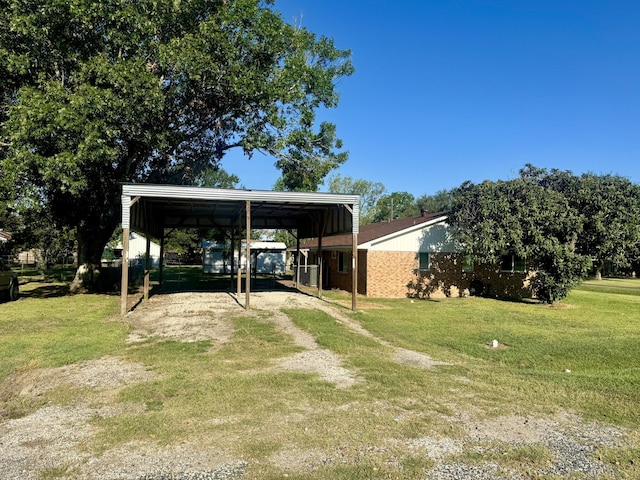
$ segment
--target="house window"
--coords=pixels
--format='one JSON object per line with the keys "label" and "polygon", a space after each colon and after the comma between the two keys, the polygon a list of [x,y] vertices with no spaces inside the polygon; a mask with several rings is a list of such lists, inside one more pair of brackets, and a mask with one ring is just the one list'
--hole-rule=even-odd
{"label": "house window", "polygon": [[428,252],[419,252],[419,270],[430,270],[431,264],[431,254]]}
{"label": "house window", "polygon": [[473,257],[470,255],[465,255],[462,260],[462,271],[465,272],[473,272],[474,268],[474,264]]}
{"label": "house window", "polygon": [[500,263],[500,268],[502,272],[526,272],[526,259],[510,253],[506,253],[501,256]]}
{"label": "house window", "polygon": [[347,273],[348,271],[348,256],[347,252],[338,252],[338,271],[343,273]]}

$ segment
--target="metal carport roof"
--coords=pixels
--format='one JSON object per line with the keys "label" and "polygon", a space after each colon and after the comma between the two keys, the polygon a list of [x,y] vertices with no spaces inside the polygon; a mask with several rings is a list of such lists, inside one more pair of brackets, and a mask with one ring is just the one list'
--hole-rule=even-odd
{"label": "metal carport roof", "polygon": [[[342,194],[223,189],[169,185],[143,184],[122,184],[122,213],[123,245],[128,242],[129,231],[133,230],[162,240],[165,228],[233,228],[249,225],[249,229],[296,229],[300,238],[320,237],[339,234],[352,233],[355,243],[359,228],[359,196]],[[127,279],[123,267],[122,284],[122,314],[126,312]],[[354,248],[354,265],[357,252]],[[247,308],[249,298],[247,289]]]}

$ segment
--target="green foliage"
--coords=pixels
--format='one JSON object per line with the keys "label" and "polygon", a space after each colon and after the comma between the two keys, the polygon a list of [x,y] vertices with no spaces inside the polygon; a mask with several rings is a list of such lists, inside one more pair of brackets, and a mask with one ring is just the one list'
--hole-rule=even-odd
{"label": "green foliage", "polygon": [[598,175],[587,173],[577,177],[566,171],[539,169],[528,164],[521,172],[521,177],[530,179],[541,186],[563,194],[571,207],[575,209],[580,215],[581,232],[577,239],[576,248],[582,254],[591,257],[598,275],[607,263],[613,267],[630,267],[633,261],[640,257],[640,187],[623,177],[612,175]]}
{"label": "green foliage", "polygon": [[288,146],[283,151],[279,151],[274,148],[268,149],[270,153],[277,157],[276,165],[282,172],[282,181],[285,191],[316,191],[323,180],[330,171],[338,167],[347,160],[348,156],[347,152],[334,153],[334,150],[342,149],[342,141],[336,138],[335,126],[323,121],[320,125],[320,131],[316,134],[309,128],[293,132],[287,137]]}
{"label": "green foliage", "polygon": [[484,263],[496,263],[501,255],[507,252],[527,259],[530,268],[537,272],[534,283],[536,294],[541,300],[552,303],[564,297],[568,291],[586,272],[586,259],[574,250],[580,225],[578,213],[571,208],[563,195],[552,190],[546,189],[525,178],[515,180],[492,182],[487,181],[477,185],[467,182],[455,191],[453,207],[449,219],[457,239],[477,261]]}
{"label": "green foliage", "polygon": [[199,186],[213,188],[232,189],[243,188],[240,184],[240,178],[234,174],[230,174],[218,166],[213,167],[209,167],[202,171],[196,180],[196,184]]}
{"label": "green foliage", "polygon": [[435,213],[436,212],[449,212],[452,206],[453,196],[454,190],[439,190],[433,195],[424,195],[416,199],[416,203],[419,209],[422,208],[429,212]]}
{"label": "green foliage", "polygon": [[372,220],[373,223],[418,215],[419,211],[417,207],[415,199],[413,195],[407,192],[394,192],[380,198],[375,205],[375,211]]}
{"label": "green foliage", "polygon": [[297,232],[293,233],[286,230],[276,230],[274,233],[273,241],[285,243],[286,247],[291,247],[296,246],[297,242]]}
{"label": "green foliage", "polygon": [[203,239],[204,232],[199,229],[192,229],[175,229],[170,231],[165,237],[165,250],[169,252],[175,252],[179,254],[190,254],[190,256],[199,248]]}
{"label": "green foliage", "polygon": [[386,192],[385,186],[379,182],[373,182],[361,179],[354,180],[351,176],[342,176],[338,174],[334,174],[329,178],[328,189],[330,193],[351,194],[360,195],[359,211],[361,224],[365,224],[372,223],[376,217],[377,204]]}
{"label": "green foliage", "polygon": [[316,130],[315,111],[337,105],[336,79],[353,73],[349,51],[335,49],[332,40],[285,23],[270,1],[245,0],[178,2],[171,0],[132,2],[104,2],[44,0],[36,4],[6,0],[0,22],[0,146],[1,189],[17,210],[45,209],[59,225],[77,228],[80,263],[97,263],[104,246],[120,219],[120,182],[205,184],[221,158],[231,148],[240,148],[248,155],[259,150],[275,155],[287,186],[314,190],[328,172],[348,158],[332,124],[321,123]]}

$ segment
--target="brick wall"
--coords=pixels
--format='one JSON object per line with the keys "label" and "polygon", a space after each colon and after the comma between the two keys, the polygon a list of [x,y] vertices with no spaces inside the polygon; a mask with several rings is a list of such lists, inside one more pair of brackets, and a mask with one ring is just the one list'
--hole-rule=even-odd
{"label": "brick wall", "polygon": [[[427,271],[418,271],[419,258],[416,252],[362,251],[358,255],[358,293],[371,297],[388,298],[397,298],[411,296],[423,298],[453,297],[471,293],[482,294],[487,296],[521,298],[531,296],[529,285],[529,274],[501,272],[497,266],[474,266],[473,272],[463,272],[462,256],[456,254],[442,253],[431,255],[431,268]],[[331,252],[324,252],[325,262],[329,269],[329,287],[351,291],[352,275],[349,259],[349,271],[345,273],[338,271],[338,258],[332,258]]]}
{"label": "brick wall", "polygon": [[[323,254],[325,265],[329,270],[329,288],[336,288],[351,292],[352,288],[352,284],[351,251],[347,251],[345,260],[348,266],[347,272],[339,272],[338,252],[333,256],[332,252],[325,252]],[[358,253],[358,293],[366,296],[367,276],[367,252],[360,250]]]}
{"label": "brick wall", "polygon": [[338,260],[339,252],[325,252],[324,255],[325,264],[329,270],[329,288],[338,288],[342,290],[351,291],[351,252],[344,252],[346,263],[348,264],[347,272],[340,272],[338,268],[339,267]]}
{"label": "brick wall", "polygon": [[413,272],[417,267],[418,262],[416,253],[407,252],[369,251],[367,255],[367,288],[366,295],[370,297],[407,297],[407,283],[411,281],[414,277]]}
{"label": "brick wall", "polygon": [[445,253],[432,254],[430,269],[426,271],[418,270],[419,259],[417,253],[403,252],[386,252],[370,251],[368,255],[367,296],[376,297],[400,297],[413,296],[425,298],[452,297],[468,294],[475,287],[475,293],[489,296],[518,298],[531,297],[529,285],[529,274],[500,272],[499,267],[493,266],[474,266],[473,271],[463,272],[463,256],[457,254]]}

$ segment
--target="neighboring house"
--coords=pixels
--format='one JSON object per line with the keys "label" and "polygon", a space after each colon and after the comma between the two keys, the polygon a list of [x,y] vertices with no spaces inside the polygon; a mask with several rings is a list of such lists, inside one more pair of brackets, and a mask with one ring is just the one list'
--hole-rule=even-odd
{"label": "neighboring house", "polygon": [[[130,264],[136,263],[140,263],[141,265],[146,256],[146,237],[130,231],[129,238],[129,258]],[[105,253],[103,253],[103,257],[102,264],[107,265],[112,264],[117,265],[121,264],[122,251],[123,247],[120,241],[112,250],[113,254],[112,258],[107,258],[106,252],[110,249],[105,249]],[[150,243],[150,251],[151,267],[155,268],[159,267],[160,257],[160,245],[152,241]]]}
{"label": "neighboring house", "polygon": [[[275,274],[281,275],[285,273],[286,263],[286,245],[281,242],[259,241],[251,241],[252,273]],[[203,241],[203,273],[227,273],[230,269],[231,262],[228,256],[230,247],[213,242]],[[243,247],[241,255],[241,267],[242,271],[246,271],[246,257]],[[237,250],[233,252],[234,258],[234,272],[237,272],[237,261],[238,255]]]}
{"label": "neighboring house", "polygon": [[[470,294],[513,297],[527,297],[532,295],[528,286],[529,273],[523,261],[511,255],[505,255],[500,265],[474,265],[470,258],[461,253],[450,233],[446,215],[439,213],[424,213],[419,216],[360,226],[358,237],[358,274],[357,285],[358,293],[370,297],[422,297],[455,296]],[[322,238],[323,262],[323,288],[337,288],[351,292],[352,278],[351,256],[352,244],[351,234]],[[316,238],[302,244],[300,248],[308,255],[310,263],[317,263],[318,242]]]}

